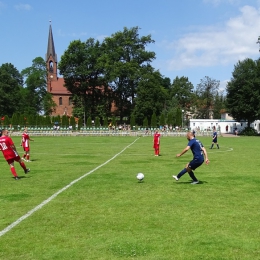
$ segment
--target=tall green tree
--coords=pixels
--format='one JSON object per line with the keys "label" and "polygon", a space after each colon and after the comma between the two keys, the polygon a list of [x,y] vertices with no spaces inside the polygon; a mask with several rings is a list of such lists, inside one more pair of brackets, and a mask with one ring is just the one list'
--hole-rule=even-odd
{"label": "tall green tree", "polygon": [[30,102],[25,102],[23,108],[23,112],[27,114],[35,115],[40,113],[44,113],[45,115],[49,115],[53,111],[55,104],[50,95],[47,91],[46,84],[47,86],[47,70],[45,60],[41,57],[36,57],[32,62],[32,66],[22,70],[21,75],[25,78],[25,82],[26,86],[23,91],[24,100],[26,101],[30,100]]}
{"label": "tall green tree", "polygon": [[175,122],[174,121],[174,117],[172,112],[170,112],[167,114],[167,118],[166,121],[169,127],[170,126],[174,126]]}
{"label": "tall green tree", "polygon": [[[173,84],[171,86],[169,90],[169,99],[170,101],[174,99],[175,100],[177,101],[178,105],[181,109],[184,109],[189,110],[190,108],[193,104],[193,100],[194,96],[193,91],[194,93],[194,88],[193,84],[189,81],[187,77],[182,76],[181,78],[177,77],[173,80]],[[171,103],[168,102],[167,106],[169,107],[168,109],[169,111],[171,107],[172,109]]]}
{"label": "tall green tree", "polygon": [[214,116],[213,115],[214,102],[215,98],[218,93],[220,82],[207,76],[205,76],[200,82],[197,86],[195,91],[197,98],[197,102],[196,107],[198,118],[205,119],[209,119]]}
{"label": "tall green tree", "polygon": [[8,115],[11,118],[14,112],[21,111],[23,104],[22,96],[21,92],[23,81],[23,79],[19,71],[10,63],[5,63],[0,66],[0,116]]}
{"label": "tall green tree", "polygon": [[165,124],[165,120],[166,122],[165,117],[164,113],[163,112],[160,116],[160,126],[164,126]]}
{"label": "tall green tree", "polygon": [[92,117],[99,116],[100,111],[97,111],[97,107],[102,104],[103,109],[102,116],[110,113],[111,104],[109,92],[111,92],[103,79],[104,70],[100,63],[100,58],[103,52],[99,41],[95,41],[93,38],[89,38],[85,43],[78,40],[71,42],[68,48],[61,57],[61,60],[58,67],[65,80],[65,86],[72,94],[77,96],[77,107],[83,106],[84,113],[85,117],[91,115]]}
{"label": "tall green tree", "polygon": [[157,128],[157,117],[155,111],[152,115],[151,120],[151,127],[153,128]]}
{"label": "tall green tree", "polygon": [[90,115],[87,119],[86,126],[88,127],[92,127],[92,120]]}
{"label": "tall green tree", "polygon": [[129,29],[124,26],[124,30],[117,32],[110,37],[105,38],[103,44],[105,52],[103,59],[105,70],[105,77],[114,94],[115,103],[117,108],[117,112],[120,117],[120,121],[122,121],[124,117],[130,117],[132,110],[135,105],[135,100],[138,86],[143,74],[146,73],[146,69],[155,57],[155,53],[145,49],[147,45],[154,42],[150,35],[146,36],[139,36],[139,27],[134,27]]}
{"label": "tall green tree", "polygon": [[226,108],[225,101],[226,99],[223,93],[224,92],[218,91],[214,98],[213,116],[214,119],[220,119],[221,117],[221,111]]}
{"label": "tall green tree", "polygon": [[255,61],[251,59],[247,58],[246,60],[240,61],[235,65],[231,80],[227,85],[227,89],[226,104],[228,111],[237,121],[246,120],[249,128],[252,122],[260,118],[260,60]]}
{"label": "tall green tree", "polygon": [[136,96],[135,107],[133,111],[135,117],[138,124],[142,124],[141,123],[145,117],[148,117],[148,120],[151,121],[152,114],[155,113],[158,118],[163,110],[167,92],[162,85],[162,79],[163,79],[161,75],[158,71],[154,71],[154,70],[151,66],[145,75],[144,73],[138,85]]}
{"label": "tall green tree", "polygon": [[134,114],[131,114],[130,121],[130,125],[132,130],[134,128],[132,127],[136,125],[136,122]]}
{"label": "tall green tree", "polygon": [[147,128],[149,125],[148,119],[146,116],[143,120],[143,125],[142,123],[143,127]]}

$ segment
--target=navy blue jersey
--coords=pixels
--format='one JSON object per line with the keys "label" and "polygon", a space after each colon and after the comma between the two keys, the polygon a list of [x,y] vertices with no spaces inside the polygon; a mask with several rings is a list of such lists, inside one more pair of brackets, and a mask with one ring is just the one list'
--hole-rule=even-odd
{"label": "navy blue jersey", "polygon": [[213,133],[213,139],[214,137],[213,142],[216,143],[217,143],[217,132],[215,130]]}
{"label": "navy blue jersey", "polygon": [[202,147],[204,147],[202,143],[198,140],[194,138],[192,139],[188,142],[188,146],[189,146],[193,154],[194,159],[197,159],[199,161],[204,161],[203,150],[202,152]]}

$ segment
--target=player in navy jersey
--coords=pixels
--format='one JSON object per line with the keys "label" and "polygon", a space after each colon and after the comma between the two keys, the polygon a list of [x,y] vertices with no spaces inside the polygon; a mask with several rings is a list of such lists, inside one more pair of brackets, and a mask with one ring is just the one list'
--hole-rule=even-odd
{"label": "player in navy jersey", "polygon": [[187,134],[188,144],[186,148],[179,154],[176,155],[176,157],[180,157],[190,149],[192,149],[191,150],[193,154],[193,158],[177,176],[173,175],[173,178],[177,181],[187,172],[188,172],[192,180],[191,184],[198,184],[199,182],[197,178],[195,176],[193,170],[194,170],[203,164],[204,160],[206,164],[209,164],[209,160],[207,154],[207,152],[205,148],[200,141],[195,138],[192,132],[188,132]]}
{"label": "player in navy jersey", "polygon": [[217,132],[215,127],[214,126],[213,131],[212,144],[210,148],[211,150],[213,148],[214,144],[216,144],[218,149],[219,149],[219,147],[217,139]]}

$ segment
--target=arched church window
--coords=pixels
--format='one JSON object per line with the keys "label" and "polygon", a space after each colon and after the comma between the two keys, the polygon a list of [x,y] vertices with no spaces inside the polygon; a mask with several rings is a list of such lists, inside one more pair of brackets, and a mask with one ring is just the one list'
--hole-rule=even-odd
{"label": "arched church window", "polygon": [[62,97],[59,97],[59,105],[62,105]]}
{"label": "arched church window", "polygon": [[50,61],[49,66],[49,71],[52,72],[53,72],[53,63],[54,62]]}

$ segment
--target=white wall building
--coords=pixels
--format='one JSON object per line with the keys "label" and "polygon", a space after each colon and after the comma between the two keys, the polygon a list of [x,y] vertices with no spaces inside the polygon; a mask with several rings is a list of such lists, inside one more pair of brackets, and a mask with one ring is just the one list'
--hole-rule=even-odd
{"label": "white wall building", "polygon": [[[217,127],[215,128],[222,133],[234,133],[234,132],[237,127],[238,132],[242,131],[247,125],[247,122],[245,121],[238,122],[234,120],[227,114],[222,114],[220,119],[190,119],[190,128],[191,130],[200,131],[212,131],[213,127]],[[255,129],[259,134],[260,132],[260,120],[255,120],[250,126]]]}

